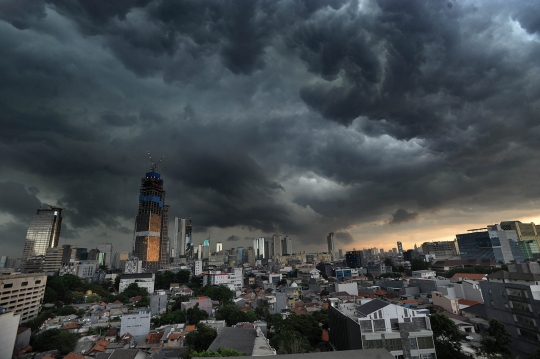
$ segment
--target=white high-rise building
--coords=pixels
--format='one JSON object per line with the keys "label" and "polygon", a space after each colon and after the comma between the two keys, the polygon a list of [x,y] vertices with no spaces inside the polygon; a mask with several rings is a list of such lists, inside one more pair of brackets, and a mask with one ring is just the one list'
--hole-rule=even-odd
{"label": "white high-rise building", "polygon": [[278,234],[274,234],[272,238],[273,256],[274,257],[278,257],[282,255],[281,237],[282,236]]}
{"label": "white high-rise building", "polygon": [[222,252],[223,248],[223,243],[221,242],[217,242],[216,245],[216,251],[217,253]]}
{"label": "white high-rise building", "polygon": [[185,256],[186,242],[186,219],[175,217],[175,230],[173,238],[173,242],[171,245],[171,257],[175,260],[181,256]]}
{"label": "white high-rise building", "polygon": [[255,259],[259,260],[262,259],[266,258],[265,255],[265,240],[262,236],[262,238],[257,238],[253,240],[253,247],[255,255]]}

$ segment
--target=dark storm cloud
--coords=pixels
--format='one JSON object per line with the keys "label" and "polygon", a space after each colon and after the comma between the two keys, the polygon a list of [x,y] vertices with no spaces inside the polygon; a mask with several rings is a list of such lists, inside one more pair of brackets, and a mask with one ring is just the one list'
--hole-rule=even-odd
{"label": "dark storm cloud", "polygon": [[350,244],[354,242],[354,239],[351,233],[347,232],[336,232],[336,237],[341,243],[346,244]]}
{"label": "dark storm cloud", "polygon": [[232,235],[230,236],[225,240],[228,241],[239,241],[240,239],[241,238],[235,235]]}
{"label": "dark storm cloud", "polygon": [[401,208],[396,211],[396,212],[392,214],[392,217],[389,222],[390,225],[405,223],[413,220],[417,218],[419,213],[415,212],[409,212],[405,209]]}
{"label": "dark storm cloud", "polygon": [[30,208],[36,209],[40,207],[41,203],[39,199],[36,197],[36,193],[33,193],[26,189],[22,184],[13,182],[4,182],[0,183],[0,198],[3,198],[0,202],[0,212],[8,213],[18,218],[24,218],[26,219],[31,218],[31,213],[27,210]]}
{"label": "dark storm cloud", "polygon": [[[354,226],[371,221],[383,221],[393,212],[391,223],[405,223],[418,215],[403,208],[413,208],[422,213],[434,213],[443,208],[488,208],[495,210],[534,205],[540,196],[538,183],[540,125],[538,106],[540,95],[538,28],[534,2],[364,1],[289,0],[285,1],[82,1],[3,1],[0,15],[0,119],[3,130],[0,136],[2,182],[12,184],[3,211],[25,223],[43,199],[64,207],[67,236],[85,239],[110,236],[129,243],[140,180],[149,167],[146,150],[156,158],[166,155],[158,170],[162,171],[172,216],[193,217],[194,232],[233,227],[272,233],[275,225],[306,244],[323,243],[325,234],[332,231],[343,244],[353,243]],[[2,230],[17,232],[6,216]]]}

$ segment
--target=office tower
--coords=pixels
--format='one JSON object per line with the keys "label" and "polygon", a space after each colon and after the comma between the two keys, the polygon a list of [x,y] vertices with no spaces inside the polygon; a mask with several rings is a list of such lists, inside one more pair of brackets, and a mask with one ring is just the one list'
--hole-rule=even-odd
{"label": "office tower", "polygon": [[211,240],[207,239],[203,241],[202,254],[202,258],[204,259],[208,259],[210,254],[210,241]]}
{"label": "office tower", "polygon": [[346,260],[347,266],[351,268],[358,268],[363,266],[363,251],[361,250],[355,250],[351,251],[347,251],[345,256]]}
{"label": "office tower", "polygon": [[200,243],[197,247],[197,259],[202,260],[203,258],[203,247]]}
{"label": "office tower", "polygon": [[397,250],[399,254],[402,254],[403,251],[403,247],[402,242],[397,242]]}
{"label": "office tower", "polygon": [[248,247],[247,252],[247,261],[250,265],[254,266],[255,264],[256,259],[255,258],[255,251],[253,247]]}
{"label": "office tower", "polygon": [[186,255],[186,219],[175,217],[175,232],[173,237],[173,241],[171,244],[171,257],[175,260]]}
{"label": "office tower", "polygon": [[17,314],[21,314],[20,322],[24,323],[33,319],[37,316],[41,309],[46,286],[47,276],[43,273],[22,274],[8,273],[0,276],[0,286],[3,290],[0,294],[0,307],[2,307],[7,311],[13,311]]}
{"label": "office tower", "polygon": [[495,225],[490,225],[484,228],[468,230],[469,233],[461,234],[456,235],[458,245],[460,253],[461,259],[491,259],[497,262],[509,263],[514,260],[519,263],[524,261],[516,231],[512,230],[502,230],[501,226],[497,224]]}
{"label": "office tower", "polygon": [[88,258],[88,252],[87,248],[77,248],[76,251],[76,259],[81,260],[87,260]]}
{"label": "office tower", "polygon": [[392,248],[392,254],[397,254],[398,252],[397,253],[397,248]]}
{"label": "office tower", "polygon": [[339,255],[339,259],[343,259],[343,249],[339,249],[338,251]]}
{"label": "office tower", "polygon": [[282,254],[285,255],[290,255],[293,253],[292,250],[292,239],[287,236],[284,237],[282,241]]}
{"label": "office tower", "polygon": [[273,257],[277,257],[282,255],[281,240],[281,235],[277,234],[274,234],[272,240],[273,253]]}
{"label": "office tower", "polygon": [[60,235],[62,218],[61,215],[62,209],[49,206],[46,208],[42,208],[38,209],[36,214],[31,221],[28,229],[22,257],[22,261],[26,262],[29,258],[39,256],[45,256],[47,248],[54,248],[58,246],[59,237]]}
{"label": "office tower", "polygon": [[0,256],[0,269],[6,268],[6,265],[8,261],[8,257],[6,256]]}
{"label": "office tower", "polygon": [[193,253],[192,232],[192,221],[191,216],[186,223],[185,232],[185,244],[186,248],[185,250],[185,254],[188,258],[192,257]]}
{"label": "office tower", "polygon": [[519,241],[529,240],[533,240],[537,241],[539,248],[540,246],[540,235],[539,237],[540,230],[540,226],[533,223],[534,222],[528,223],[523,223],[519,221],[504,221],[500,223],[502,230],[512,230],[516,231]]}
{"label": "office tower", "polygon": [[222,252],[223,248],[223,243],[221,242],[217,242],[216,245],[216,252],[218,253]]}
{"label": "office tower", "polygon": [[266,239],[265,237],[264,242],[264,247],[265,257],[266,259],[270,259],[273,258],[274,254],[274,249],[273,238]]}
{"label": "office tower", "polygon": [[437,242],[427,242],[423,243],[421,247],[423,253],[428,254],[434,254],[437,259],[448,259],[455,256],[459,255],[459,249],[456,241],[439,241]]}
{"label": "office tower", "polygon": [[244,252],[244,248],[242,247],[238,247],[237,250],[237,262],[238,264],[243,262]]}
{"label": "office tower", "polygon": [[143,262],[143,268],[148,272],[155,272],[160,269],[161,265],[162,253],[161,246],[164,240],[162,231],[163,223],[165,192],[163,188],[163,182],[159,173],[155,172],[156,165],[152,164],[151,171],[146,173],[145,177],[141,179],[138,213],[135,222],[134,245],[133,254]]}
{"label": "office tower", "polygon": [[334,234],[332,231],[331,233],[329,233],[327,237],[328,253],[334,253],[335,249]]}
{"label": "office tower", "polygon": [[265,258],[265,239],[263,238],[257,238],[253,240],[253,246],[255,254],[255,259],[260,260]]}
{"label": "office tower", "polygon": [[102,243],[97,246],[97,248],[101,254],[102,252],[104,255],[103,265],[106,265],[109,269],[112,268],[112,252],[113,250],[112,243]]}
{"label": "office tower", "polygon": [[384,249],[381,248],[380,251],[380,255],[384,255]]}
{"label": "office tower", "polygon": [[169,221],[170,205],[164,205],[163,208],[161,229],[160,246],[160,268],[164,268],[170,265],[170,243],[168,233]]}
{"label": "office tower", "polygon": [[56,275],[59,271],[62,266],[62,263],[69,263],[71,254],[71,246],[65,245],[60,248],[48,248],[45,255],[43,263],[42,271],[50,275]]}

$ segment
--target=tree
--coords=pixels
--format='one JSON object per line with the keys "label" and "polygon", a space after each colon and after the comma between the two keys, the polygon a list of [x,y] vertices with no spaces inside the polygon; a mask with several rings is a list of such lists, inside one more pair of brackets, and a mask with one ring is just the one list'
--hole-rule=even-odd
{"label": "tree", "polygon": [[256,320],[257,316],[255,312],[249,310],[250,313],[244,312],[237,306],[233,303],[226,303],[218,307],[215,315],[217,320],[225,320],[228,326],[234,325],[240,322],[252,322]]}
{"label": "tree", "polygon": [[199,305],[198,302],[195,306],[195,307],[187,309],[186,313],[187,317],[188,324],[196,324],[203,320],[207,319],[209,315],[206,311],[199,309]]}
{"label": "tree", "polygon": [[412,259],[411,264],[411,271],[421,270],[425,270],[429,269],[429,262],[423,261],[425,260],[414,258],[416,259]]}
{"label": "tree", "polygon": [[307,353],[313,351],[313,348],[310,343],[303,335],[296,331],[284,330],[278,333],[271,338],[270,341],[271,346],[275,348],[278,354],[286,354]]}
{"label": "tree", "polygon": [[201,289],[201,294],[205,295],[209,297],[213,300],[217,300],[221,303],[230,302],[234,296],[234,292],[230,290],[227,286],[223,285],[217,286],[207,286]]}
{"label": "tree", "polygon": [[78,335],[65,330],[53,329],[49,329],[36,336],[32,337],[31,344],[34,351],[41,352],[58,349],[63,355],[67,354],[73,350],[79,337]]}
{"label": "tree", "polygon": [[322,309],[324,310],[319,310],[311,313],[311,316],[318,322],[322,325],[324,329],[328,329],[329,323],[328,310]]}
{"label": "tree", "polygon": [[101,301],[101,297],[99,295],[95,294],[90,294],[92,295],[88,295],[84,298],[86,303],[96,303]]}
{"label": "tree", "polygon": [[193,350],[197,352],[200,352],[204,350],[207,350],[217,335],[217,331],[210,327],[199,322],[196,327],[196,331],[189,332],[186,337],[185,343]]}
{"label": "tree", "polygon": [[45,290],[44,297],[44,303],[53,303],[57,301],[58,300],[58,296],[57,292],[53,289],[51,287],[47,286]]}
{"label": "tree", "polygon": [[436,313],[430,317],[431,326],[433,333],[437,355],[439,359],[449,359],[458,357],[461,347],[460,343],[461,339],[461,335],[457,326],[451,319],[444,315]]}
{"label": "tree", "polygon": [[178,283],[188,283],[191,275],[191,271],[187,270],[179,270],[176,275],[176,279]]}
{"label": "tree", "polygon": [[482,346],[478,350],[480,354],[488,358],[511,358],[511,353],[508,347],[511,342],[510,336],[506,328],[502,323],[495,319],[491,319],[489,322],[489,328],[488,332],[489,336],[483,336],[480,342]]}
{"label": "tree", "polygon": [[200,352],[194,352],[190,355],[193,357],[227,357],[246,356],[246,353],[240,352],[234,349],[222,347],[218,347],[217,351],[207,350]]}

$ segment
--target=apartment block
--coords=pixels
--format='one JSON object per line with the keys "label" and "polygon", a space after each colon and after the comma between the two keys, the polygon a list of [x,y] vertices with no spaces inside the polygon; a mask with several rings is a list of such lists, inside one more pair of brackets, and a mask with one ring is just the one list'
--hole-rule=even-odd
{"label": "apartment block", "polygon": [[14,312],[14,314],[20,314],[20,322],[24,323],[36,317],[40,311],[45,291],[47,277],[44,273],[16,274],[13,272],[5,272],[0,275],[0,305],[4,310]]}
{"label": "apartment block", "polygon": [[392,356],[397,359],[435,359],[436,355],[433,337],[429,317],[414,310],[391,304],[377,299],[371,300],[362,300],[358,303],[345,303],[336,299],[331,301],[329,309],[330,342],[339,350],[372,349],[383,348],[389,351]]}
{"label": "apartment block", "polygon": [[119,292],[123,292],[130,284],[135,283],[141,288],[146,288],[151,295],[154,291],[155,281],[155,273],[139,273],[137,274],[122,274],[120,278],[119,288]]}
{"label": "apartment block", "polygon": [[480,286],[484,300],[485,309],[489,319],[496,319],[503,323],[512,338],[510,346],[516,353],[526,357],[540,349],[540,274],[499,271],[487,276],[487,280],[480,281]]}

